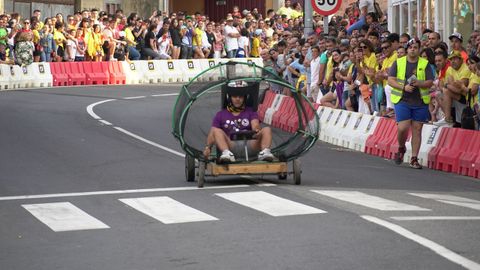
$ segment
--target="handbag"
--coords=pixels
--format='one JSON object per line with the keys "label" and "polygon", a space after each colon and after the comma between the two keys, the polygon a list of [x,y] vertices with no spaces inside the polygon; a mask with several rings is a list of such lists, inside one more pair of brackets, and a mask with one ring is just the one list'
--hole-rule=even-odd
{"label": "handbag", "polygon": [[471,106],[471,90],[469,90],[467,96],[467,106],[463,109],[461,117],[461,126],[464,130],[465,129],[475,130],[475,114]]}

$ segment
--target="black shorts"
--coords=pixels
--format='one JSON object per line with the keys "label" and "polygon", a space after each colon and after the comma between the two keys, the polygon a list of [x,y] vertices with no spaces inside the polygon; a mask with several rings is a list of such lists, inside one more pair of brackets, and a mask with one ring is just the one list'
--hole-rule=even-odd
{"label": "black shorts", "polygon": [[63,58],[65,54],[64,48],[62,46],[58,46],[57,49],[57,56],[61,57]]}

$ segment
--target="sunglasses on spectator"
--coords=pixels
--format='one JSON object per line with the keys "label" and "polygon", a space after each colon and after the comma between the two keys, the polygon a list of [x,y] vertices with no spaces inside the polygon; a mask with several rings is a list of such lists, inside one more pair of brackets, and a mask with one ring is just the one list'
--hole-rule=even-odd
{"label": "sunglasses on spectator", "polygon": [[392,46],[382,46],[381,48],[382,50],[386,50],[390,48]]}
{"label": "sunglasses on spectator", "polygon": [[361,45],[360,48],[365,49],[369,48],[365,45]]}

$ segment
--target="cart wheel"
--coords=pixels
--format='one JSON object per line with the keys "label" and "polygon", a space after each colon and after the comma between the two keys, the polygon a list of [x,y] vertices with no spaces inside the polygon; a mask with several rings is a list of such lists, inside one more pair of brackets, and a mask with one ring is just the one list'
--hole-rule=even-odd
{"label": "cart wheel", "polygon": [[205,178],[206,163],[201,161],[199,161],[198,174],[198,181],[197,185],[200,189],[201,188],[204,186]]}
{"label": "cart wheel", "polygon": [[296,185],[300,185],[301,183],[301,172],[302,174],[301,168],[301,164],[300,160],[296,159],[294,160],[293,161],[293,174],[294,184]]}
{"label": "cart wheel", "polygon": [[287,173],[279,173],[278,175],[278,179],[281,180],[286,180],[288,175]]}
{"label": "cart wheel", "polygon": [[195,178],[195,160],[193,157],[186,155],[185,158],[185,173],[187,182],[193,182]]}

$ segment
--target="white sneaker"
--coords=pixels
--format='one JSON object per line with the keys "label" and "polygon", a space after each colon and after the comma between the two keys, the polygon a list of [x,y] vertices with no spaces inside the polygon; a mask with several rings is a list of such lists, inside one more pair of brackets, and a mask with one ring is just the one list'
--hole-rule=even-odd
{"label": "white sneaker", "polygon": [[434,124],[432,125],[441,126],[445,126],[452,127],[454,123],[452,122],[454,121],[450,122],[448,121],[444,118],[440,120],[432,123]]}
{"label": "white sneaker", "polygon": [[266,161],[270,162],[273,161],[274,157],[274,156],[271,152],[269,148],[264,148],[258,155],[258,160],[261,161]]}
{"label": "white sneaker", "polygon": [[227,149],[223,151],[219,159],[221,163],[224,163],[235,162],[235,158],[233,153]]}

